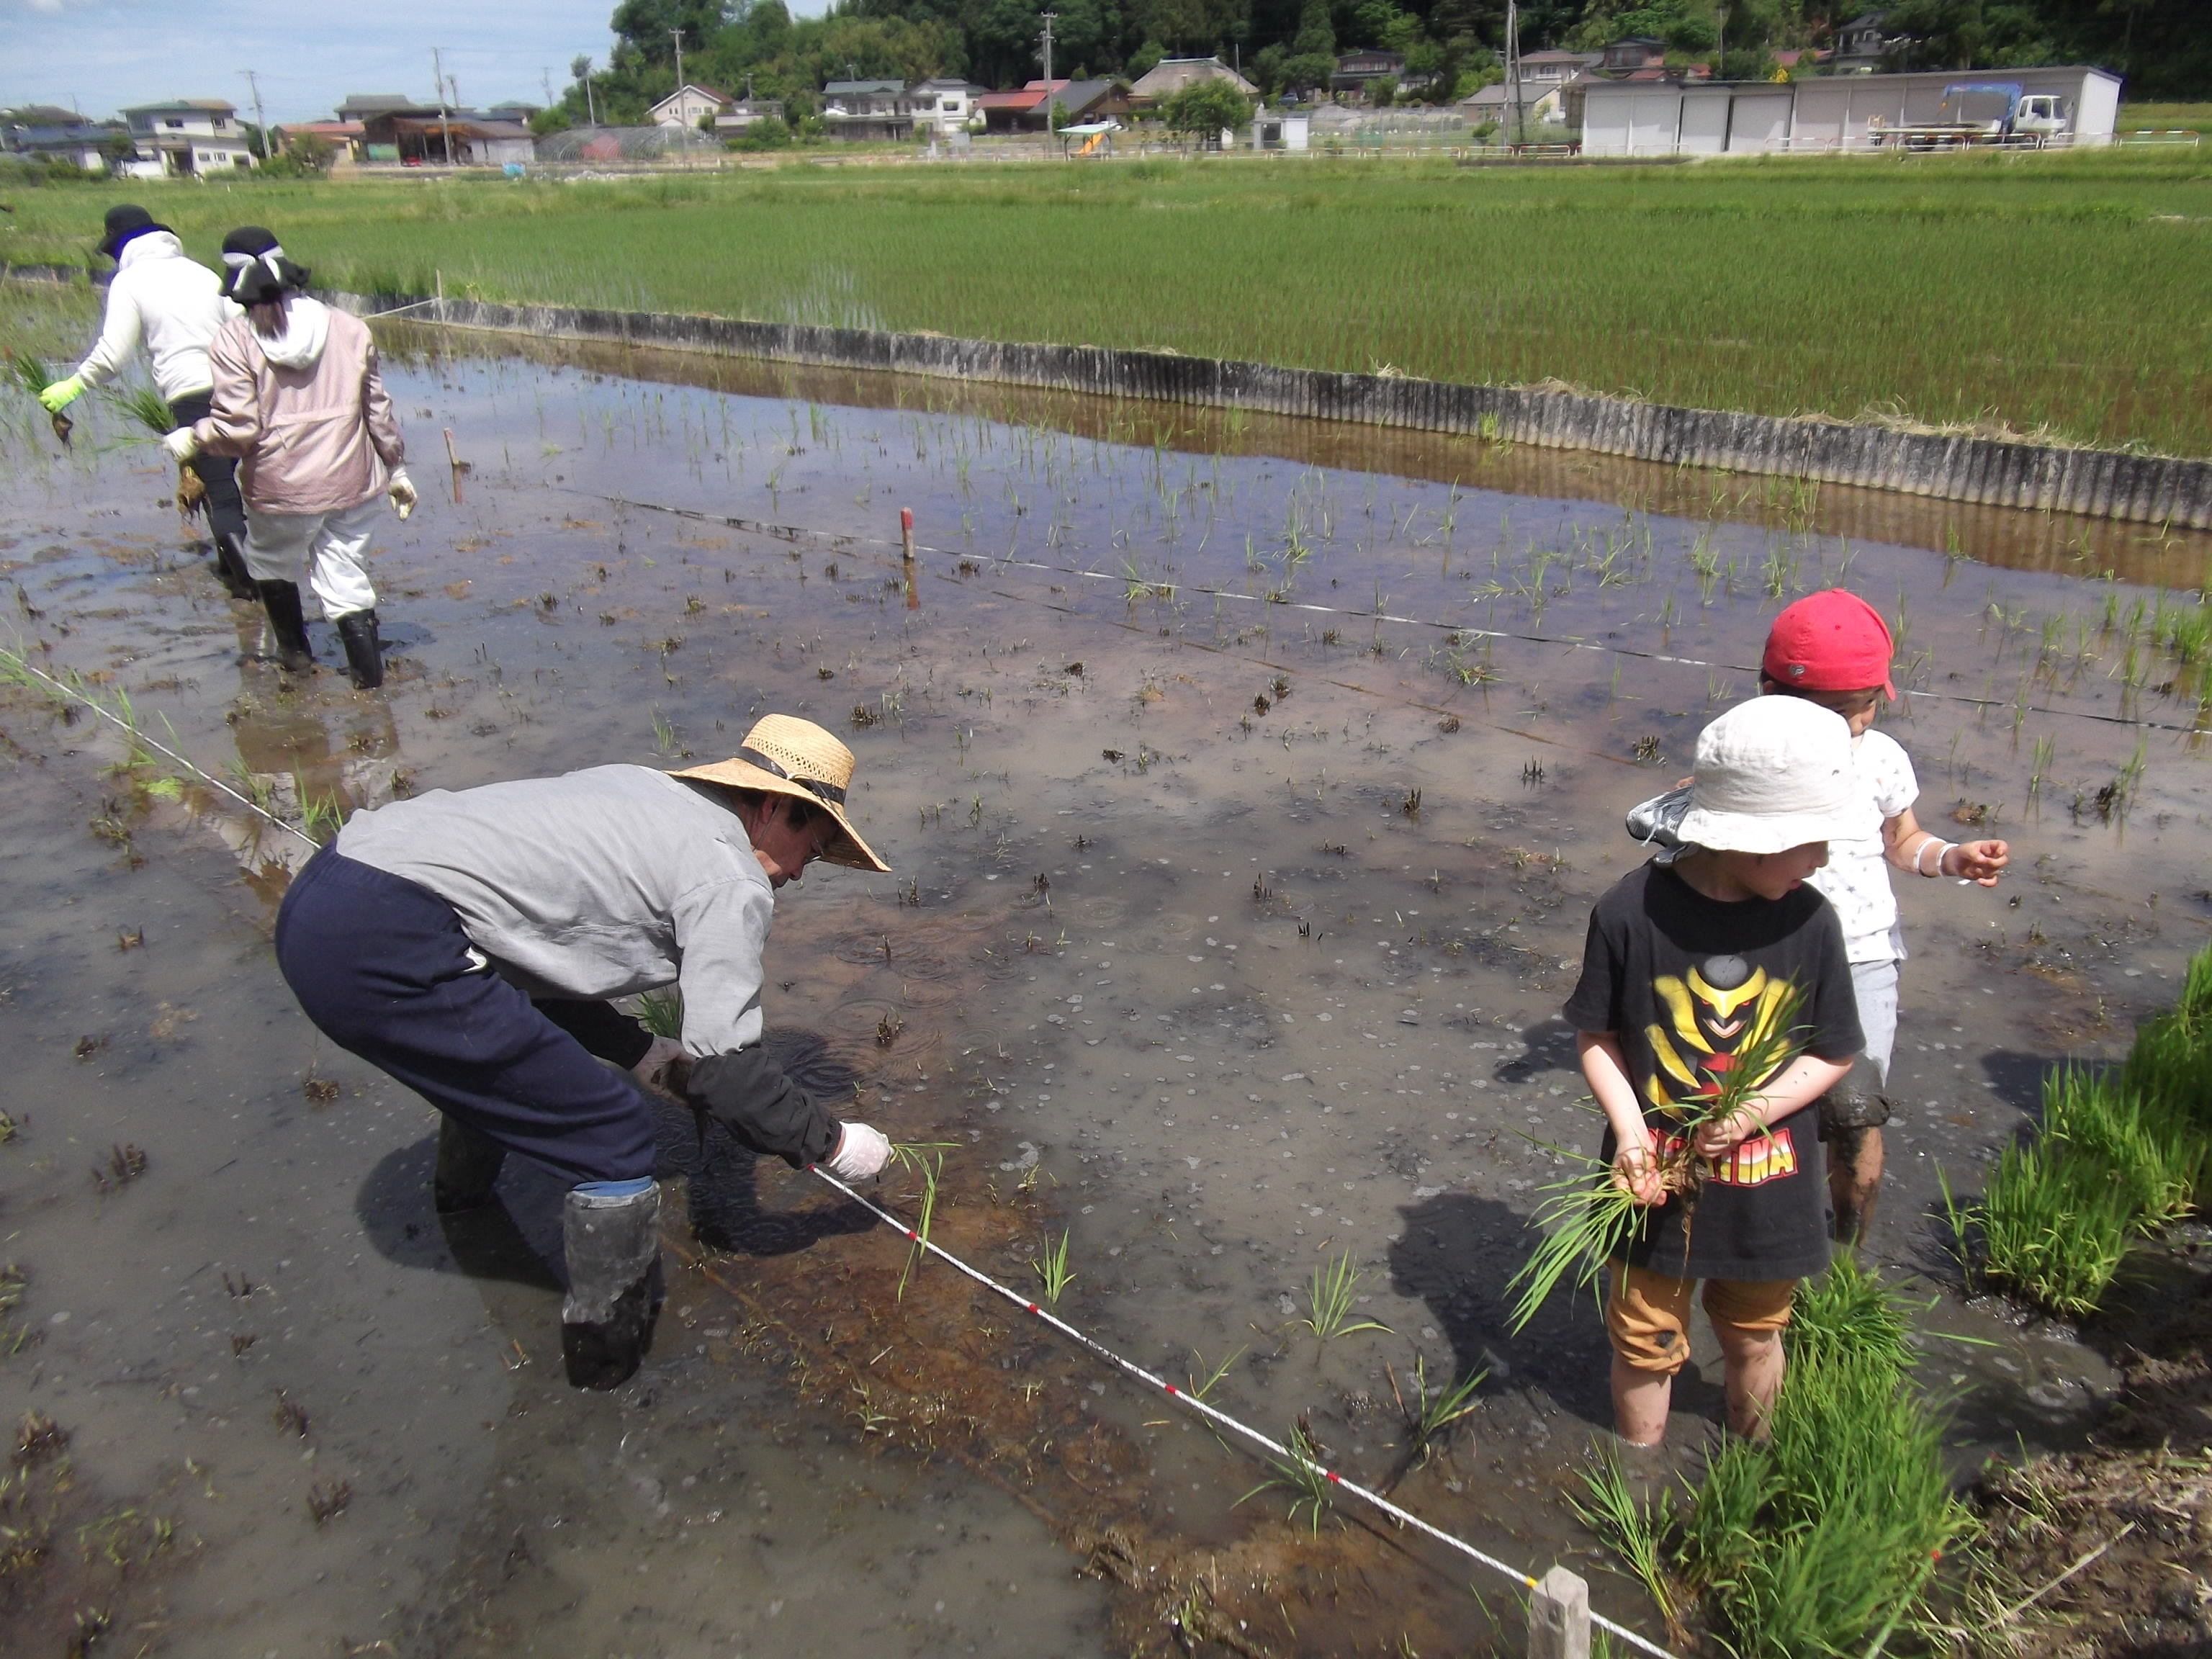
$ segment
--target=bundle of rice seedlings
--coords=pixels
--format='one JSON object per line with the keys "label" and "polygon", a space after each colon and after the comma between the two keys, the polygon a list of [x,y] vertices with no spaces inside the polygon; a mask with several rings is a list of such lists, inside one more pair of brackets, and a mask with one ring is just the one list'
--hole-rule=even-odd
{"label": "bundle of rice seedlings", "polygon": [[1646,1587],[1677,1636],[1693,1615],[1741,1659],[1869,1654],[1899,1626],[1918,1622],[1940,1555],[1967,1525],[1965,1510],[1953,1499],[1942,1454],[1942,1424],[1910,1380],[1905,1315],[1892,1292],[1845,1255],[1824,1279],[1800,1285],[1788,1336],[1791,1361],[1765,1442],[1731,1438],[1721,1444],[1686,1504],[1668,1492],[1639,1502],[1615,1468],[1601,1462],[1588,1478],[1589,1498],[1577,1510]]}
{"label": "bundle of rice seedlings", "polygon": [[[2067,1065],[2046,1073],[2043,1087],[2044,1136],[2063,1143],[2074,1154],[2108,1167],[2110,1182],[2126,1196],[2138,1229],[2146,1232],[2190,1214],[2206,1146],[2203,1137],[2191,1133],[2178,1109],[2156,1091],[2130,1086],[2123,1076]],[[2179,1080],[2160,1078],[2156,1080],[2172,1087]]]}
{"label": "bundle of rice seedlings", "polygon": [[1985,1275],[2033,1304],[2057,1315],[2079,1317],[2099,1307],[2136,1235],[2136,1212],[2130,1195],[2104,1159],[2081,1154],[2062,1141],[2039,1140],[2008,1147],[2001,1158],[1980,1204],[1954,1218],[1954,1229],[1978,1223]]}
{"label": "bundle of rice seedlings", "polygon": [[[1594,1287],[1607,1263],[1621,1257],[1655,1210],[1639,1204],[1615,1179],[1611,1167],[1596,1158],[1553,1147],[1553,1151],[1583,1165],[1575,1174],[1540,1188],[1547,1195],[1531,1222],[1545,1237],[1506,1288],[1517,1293],[1509,1329],[1522,1331],[1561,1281],[1571,1279],[1577,1288]],[[1799,1055],[1806,1028],[1797,1021],[1803,995],[1794,986],[1784,985],[1762,1006],[1724,1069],[1715,1071],[1710,1091],[1674,1105],[1674,1127],[1662,1141],[1655,1166],[1663,1191],[1683,1206],[1686,1237],[1693,1226],[1696,1204],[1710,1168],[1693,1149],[1698,1130],[1730,1116]]]}
{"label": "bundle of rice seedlings", "polygon": [[[5,354],[9,377],[34,398],[54,380],[49,366],[40,356],[10,348]],[[65,412],[53,412],[51,416],[52,428],[58,440],[65,446],[69,444],[75,423]]]}

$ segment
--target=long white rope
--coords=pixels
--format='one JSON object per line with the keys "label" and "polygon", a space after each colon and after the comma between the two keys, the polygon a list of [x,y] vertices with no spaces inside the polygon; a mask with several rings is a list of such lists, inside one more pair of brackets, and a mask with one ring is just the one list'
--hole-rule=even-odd
{"label": "long white rope", "polygon": [[[1457,623],[1430,617],[1399,615],[1380,610],[1361,611],[1299,600],[1280,599],[1196,583],[1142,583],[1147,592],[1168,600],[1185,593],[1326,616],[1420,628],[1469,639],[1528,643],[1672,665],[1746,674],[1758,672],[1744,665],[1693,658],[1572,636],[1548,635]],[[785,525],[591,491],[571,486],[552,486],[564,492],[618,507],[631,507],[791,541],[809,540],[836,548],[900,549],[902,544],[890,539]],[[949,557],[979,557],[996,566],[1092,581],[1127,584],[1134,579],[1117,574],[1001,556],[967,554],[916,544],[915,551]],[[2100,722],[2136,729],[2203,736],[2203,726],[2089,710],[2027,703],[2023,712]],[[1904,687],[1899,693],[1900,699],[1954,703],[1979,709],[2014,707],[2009,700]]]}
{"label": "long white rope", "polygon": [[[1024,1310],[1097,1358],[1152,1389],[1158,1391],[1217,1426],[1237,1434],[1272,1456],[1317,1475],[1332,1486],[1354,1495],[1395,1521],[1531,1589],[1540,1581],[1425,1521],[1372,1490],[1348,1480],[1212,1405],[1187,1389],[1176,1386],[1116,1352],[1025,1296],[988,1275],[920,1234],[913,1225],[878,1206],[818,1165],[809,1165],[811,1173],[908,1239],[912,1245],[940,1259],[964,1276]],[[1656,1659],[1675,1659],[1668,1650],[1593,1611],[1591,1622]]]}
{"label": "long white rope", "polygon": [[296,836],[310,848],[318,848],[320,845],[297,826],[291,824],[178,751],[154,738],[80,689],[37,667],[19,653],[0,647],[0,663],[41,683],[55,693],[84,706],[125,732],[130,741],[154,750],[257,816]]}

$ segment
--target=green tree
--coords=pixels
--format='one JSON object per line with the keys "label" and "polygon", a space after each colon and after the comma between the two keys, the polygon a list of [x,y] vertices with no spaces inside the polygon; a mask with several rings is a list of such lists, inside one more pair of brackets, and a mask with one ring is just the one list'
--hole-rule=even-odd
{"label": "green tree", "polygon": [[1189,137],[1205,137],[1227,131],[1240,131],[1250,124],[1253,113],[1253,101],[1225,79],[1211,79],[1187,85],[1162,101],[1159,112],[1170,131]]}

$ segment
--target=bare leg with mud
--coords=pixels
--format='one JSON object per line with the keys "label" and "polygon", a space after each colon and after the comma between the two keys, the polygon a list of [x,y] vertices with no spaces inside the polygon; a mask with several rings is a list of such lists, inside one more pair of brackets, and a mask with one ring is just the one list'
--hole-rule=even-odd
{"label": "bare leg with mud", "polygon": [[1786,1353],[1779,1331],[1750,1331],[1717,1323],[1715,1328],[1723,1354],[1727,1418],[1730,1432],[1747,1438],[1763,1440],[1768,1437],[1770,1417],[1786,1370]]}
{"label": "bare leg with mud", "polygon": [[1663,1442],[1670,1409],[1673,1375],[1638,1370],[1615,1353],[1612,1360],[1611,1382],[1616,1432],[1621,1439],[1637,1446],[1655,1446]]}
{"label": "bare leg with mud", "polygon": [[1828,1178],[1837,1243],[1856,1249],[1869,1231],[1874,1205],[1879,1190],[1883,1166],[1882,1133],[1879,1127],[1835,1130],[1828,1146]]}

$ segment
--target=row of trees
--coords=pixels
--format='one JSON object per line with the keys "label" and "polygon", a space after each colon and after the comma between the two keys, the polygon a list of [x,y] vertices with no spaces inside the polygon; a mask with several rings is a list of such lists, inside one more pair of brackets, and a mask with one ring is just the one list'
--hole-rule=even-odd
{"label": "row of trees", "polygon": [[[617,42],[608,64],[595,69],[582,62],[551,121],[631,123],[672,88],[676,31],[681,30],[686,77],[729,92],[783,99],[796,123],[814,113],[823,83],[832,79],[962,76],[987,85],[1012,86],[1039,75],[1040,0],[836,0],[828,16],[793,20],[783,0],[620,0],[611,20]],[[1372,46],[1401,52],[1419,95],[1437,102],[1462,96],[1497,74],[1506,0],[1053,0],[1055,75],[1138,77],[1164,56],[1220,55],[1270,94],[1326,85],[1339,52]],[[1911,37],[1911,67],[2000,67],[2085,60],[2124,72],[2132,97],[2212,95],[2212,30],[2201,26],[2203,0],[1894,0],[1882,9],[1887,34]],[[1586,51],[1631,34],[1661,39],[1680,60],[1708,59],[1725,36],[1727,74],[1753,76],[1771,65],[1773,51],[1828,44],[1839,27],[1880,0],[1528,0],[1518,9],[1523,51],[1553,46]]]}

